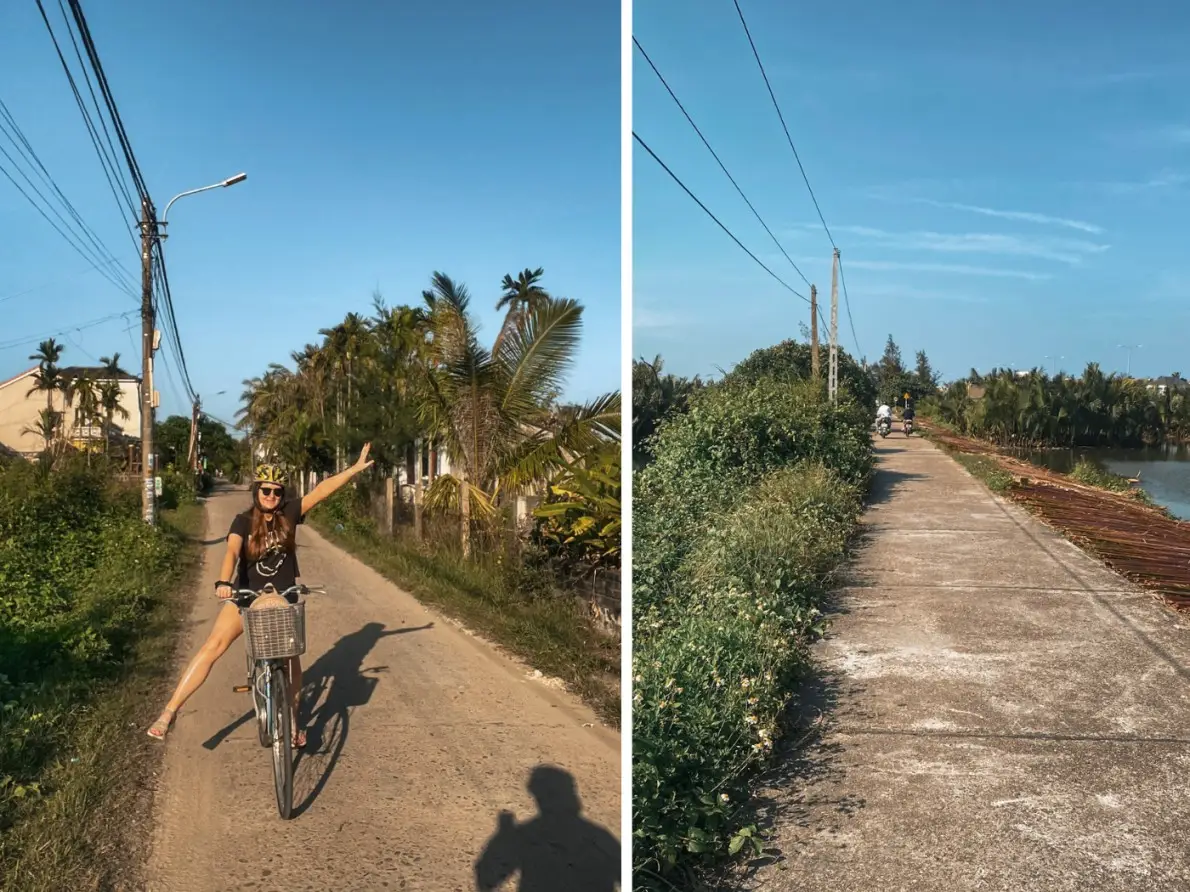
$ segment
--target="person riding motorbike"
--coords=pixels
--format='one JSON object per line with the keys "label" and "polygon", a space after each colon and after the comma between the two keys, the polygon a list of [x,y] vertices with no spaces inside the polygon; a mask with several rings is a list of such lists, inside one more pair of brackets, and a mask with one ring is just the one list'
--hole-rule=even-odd
{"label": "person riding motorbike", "polygon": [[902,413],[904,431],[908,433],[912,426],[915,416],[915,411],[911,401],[907,401],[904,409]]}

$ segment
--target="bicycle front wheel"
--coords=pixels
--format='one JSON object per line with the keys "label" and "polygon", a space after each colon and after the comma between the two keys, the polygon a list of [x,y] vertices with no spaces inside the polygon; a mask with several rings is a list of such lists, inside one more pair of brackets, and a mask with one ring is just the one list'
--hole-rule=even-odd
{"label": "bicycle front wheel", "polygon": [[271,746],[268,708],[263,692],[268,670],[267,664],[258,664],[249,656],[248,661],[248,679],[250,684],[258,736],[261,746],[267,748]]}
{"label": "bicycle front wheel", "polygon": [[293,784],[293,762],[291,722],[291,708],[288,678],[284,667],[277,666],[272,669],[270,683],[270,724],[277,806],[282,819],[288,820],[292,812]]}

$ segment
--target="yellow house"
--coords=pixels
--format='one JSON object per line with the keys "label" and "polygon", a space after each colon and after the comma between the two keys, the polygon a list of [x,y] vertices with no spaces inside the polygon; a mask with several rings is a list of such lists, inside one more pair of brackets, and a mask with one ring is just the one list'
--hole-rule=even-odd
{"label": "yellow house", "polygon": [[[35,366],[0,383],[0,452],[12,452],[28,457],[35,457],[45,447],[42,437],[35,431],[39,421],[39,413],[47,407],[45,393],[33,390]],[[77,448],[102,448],[104,434],[102,421],[95,423],[84,423],[78,416],[77,405],[67,405],[63,392],[54,392],[53,409],[64,414],[60,432]],[[113,441],[129,437],[140,439],[140,380],[136,377],[125,373],[117,376],[120,392],[120,405],[128,415],[124,417],[118,413],[113,419],[111,434]],[[104,367],[63,367],[59,371],[63,379],[70,380],[86,375],[99,384],[112,378]]]}

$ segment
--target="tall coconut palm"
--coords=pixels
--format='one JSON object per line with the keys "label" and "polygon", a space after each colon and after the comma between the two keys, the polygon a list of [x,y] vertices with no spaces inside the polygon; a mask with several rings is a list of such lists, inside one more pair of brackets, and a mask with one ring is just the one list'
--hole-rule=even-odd
{"label": "tall coconut palm", "polygon": [[463,553],[469,553],[472,503],[478,517],[492,516],[503,494],[519,491],[565,465],[568,456],[590,452],[610,439],[619,439],[620,395],[612,392],[572,412],[563,424],[551,429],[550,396],[558,392],[574,360],[581,330],[582,306],[570,299],[544,299],[504,333],[494,351],[480,345],[476,324],[469,312],[470,296],[465,286],[436,271],[428,297],[430,345],[425,389],[419,401],[420,417],[428,430],[438,435],[450,459],[452,472],[437,478],[426,501],[431,504],[457,503],[461,514]]}
{"label": "tall coconut palm", "polygon": [[127,420],[131,414],[121,405],[122,393],[119,379],[127,373],[119,366],[120,353],[116,352],[110,357],[101,357],[100,361],[104,368],[104,376],[99,385],[99,401],[104,423],[104,447],[105,455],[110,452],[110,442],[114,421],[117,416]]}
{"label": "tall coconut palm", "polygon": [[29,356],[30,360],[38,362],[38,368],[32,375],[34,383],[26,395],[41,392],[46,395],[46,409],[53,415],[48,417],[58,417],[54,410],[53,399],[54,393],[63,391],[65,383],[58,365],[65,347],[51,338],[40,342],[37,351]]}
{"label": "tall coconut palm", "polygon": [[48,456],[52,455],[52,448],[58,423],[58,413],[51,409],[42,409],[39,413],[37,422],[24,428],[22,432],[36,435],[42,438],[44,443],[44,454]]}

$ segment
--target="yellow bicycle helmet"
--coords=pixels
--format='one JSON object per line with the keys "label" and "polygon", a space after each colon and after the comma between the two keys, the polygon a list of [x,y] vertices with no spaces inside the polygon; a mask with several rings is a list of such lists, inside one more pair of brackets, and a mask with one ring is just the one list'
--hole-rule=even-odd
{"label": "yellow bicycle helmet", "polygon": [[283,468],[277,465],[267,464],[261,464],[256,467],[255,478],[255,483],[272,483],[283,486],[287,485],[288,481],[288,474]]}

